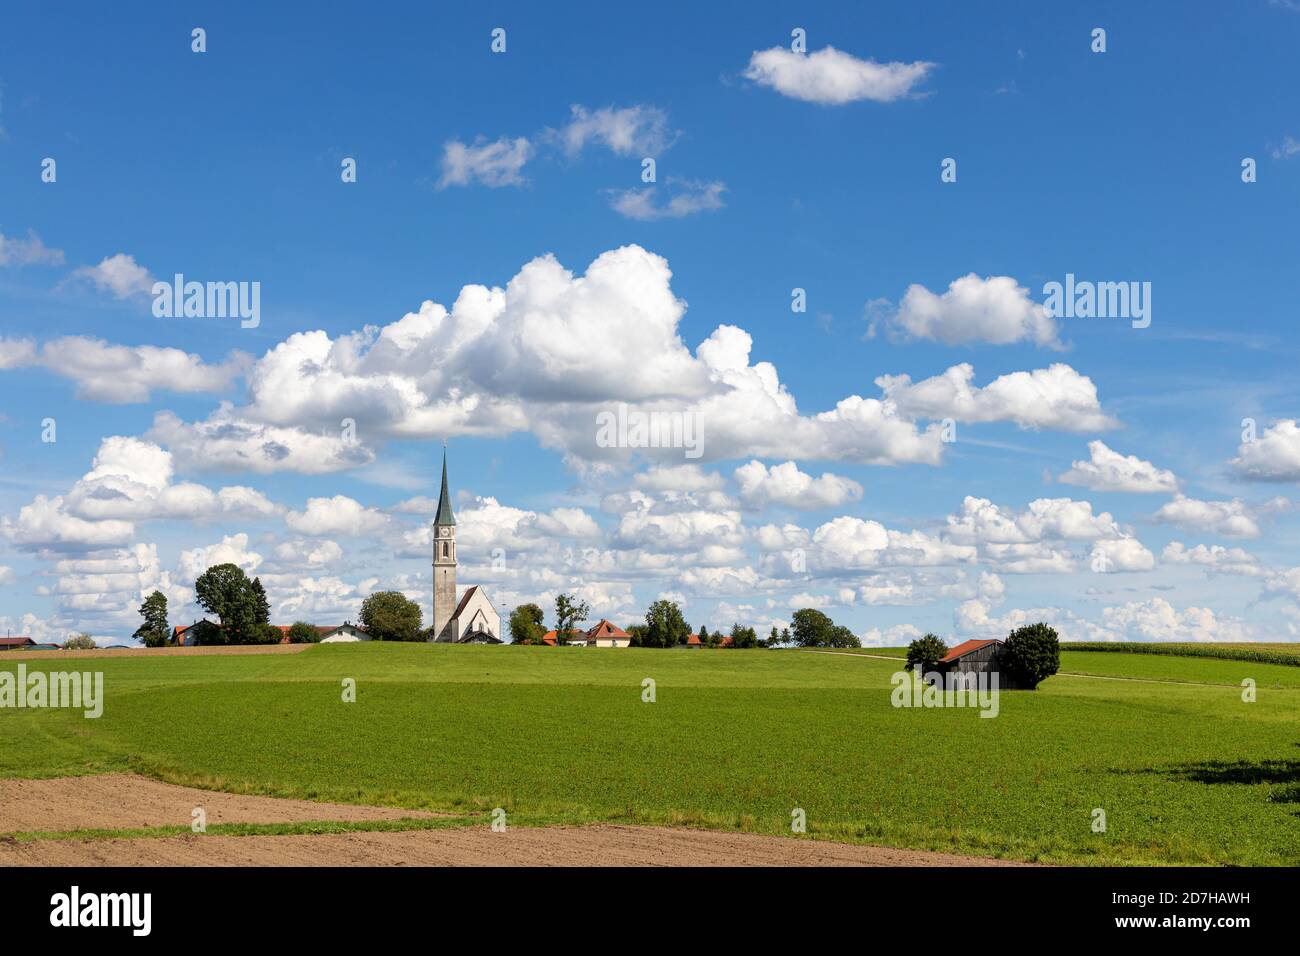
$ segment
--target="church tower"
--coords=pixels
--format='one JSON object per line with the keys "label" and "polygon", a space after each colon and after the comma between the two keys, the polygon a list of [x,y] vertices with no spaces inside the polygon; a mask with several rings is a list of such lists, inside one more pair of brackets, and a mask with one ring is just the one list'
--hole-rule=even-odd
{"label": "church tower", "polygon": [[441,488],[438,507],[433,526],[433,585],[432,620],[434,640],[438,642],[454,642],[457,637],[448,626],[457,607],[455,521],[451,505],[447,476],[445,445]]}

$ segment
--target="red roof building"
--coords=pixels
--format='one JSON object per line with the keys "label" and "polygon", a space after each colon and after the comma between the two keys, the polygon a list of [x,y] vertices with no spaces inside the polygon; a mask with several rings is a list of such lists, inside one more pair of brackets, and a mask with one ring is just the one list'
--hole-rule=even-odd
{"label": "red roof building", "polygon": [[18,637],[8,637],[0,638],[0,649],[15,649],[33,646],[37,643],[29,637],[22,636]]}
{"label": "red roof building", "polygon": [[938,663],[950,663],[968,654],[991,645],[1000,645],[1002,641],[994,639],[986,640],[969,640],[957,645],[950,650]]}

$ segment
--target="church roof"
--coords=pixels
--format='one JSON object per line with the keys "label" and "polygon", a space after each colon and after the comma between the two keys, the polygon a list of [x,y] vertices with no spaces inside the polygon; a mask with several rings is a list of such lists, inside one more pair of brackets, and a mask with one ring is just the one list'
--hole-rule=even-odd
{"label": "church roof", "polygon": [[472,595],[479,590],[479,586],[472,586],[466,590],[459,603],[452,615],[452,619],[457,619],[465,609]]}
{"label": "church roof", "polygon": [[444,456],[442,472],[442,480],[438,508],[434,524],[438,526],[452,526],[456,524],[452,510],[448,485],[446,461],[446,454],[444,449]]}

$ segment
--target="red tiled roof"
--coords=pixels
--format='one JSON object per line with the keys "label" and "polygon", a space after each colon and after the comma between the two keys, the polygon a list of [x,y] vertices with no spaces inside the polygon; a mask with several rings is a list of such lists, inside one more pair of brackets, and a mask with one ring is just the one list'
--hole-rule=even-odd
{"label": "red tiled roof", "polygon": [[953,661],[972,652],[980,649],[992,644],[1001,644],[1001,641],[994,639],[987,640],[969,640],[957,645],[950,650],[947,655],[940,659],[939,663],[944,663]]}
{"label": "red tiled roof", "polygon": [[596,625],[587,632],[587,636],[591,639],[604,638],[628,638],[630,634],[605,619],[601,619]]}
{"label": "red tiled roof", "polygon": [[[580,640],[585,641],[587,634],[581,630],[575,629],[569,632],[568,638],[571,643]],[[550,630],[543,635],[542,640],[545,644],[554,645],[557,643],[557,630]]]}
{"label": "red tiled roof", "polygon": [[36,643],[29,637],[10,637],[0,638],[0,646],[9,646],[11,647],[32,645]]}
{"label": "red tiled roof", "polygon": [[698,634],[693,633],[688,635],[686,642],[687,645],[692,646],[696,646],[702,644]]}

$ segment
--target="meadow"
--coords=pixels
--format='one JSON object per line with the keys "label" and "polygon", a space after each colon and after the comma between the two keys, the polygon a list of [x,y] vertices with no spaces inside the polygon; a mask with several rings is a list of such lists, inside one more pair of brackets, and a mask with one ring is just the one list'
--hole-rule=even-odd
{"label": "meadow", "polygon": [[[176,657],[123,656],[75,661],[76,668],[104,671],[107,703],[98,721],[64,711],[0,710],[0,777],[58,776],[128,770],[176,783],[241,792],[482,814],[503,806],[514,823],[621,821],[789,834],[792,809],[805,810],[809,837],[1058,863],[1295,865],[1300,862],[1300,668],[1260,662],[1065,650],[1060,673],[1033,692],[1003,692],[996,720],[965,709],[896,709],[889,702],[897,662],[860,655],[792,651],[661,651],[383,644],[319,645],[293,655]],[[341,700],[343,679],[356,680],[356,703]],[[68,668],[53,659],[25,662],[29,670]],[[655,680],[656,702],[642,702],[642,679]],[[1257,701],[1242,701],[1244,678],[1257,682]],[[1106,812],[1106,832],[1092,831],[1095,809]]]}

